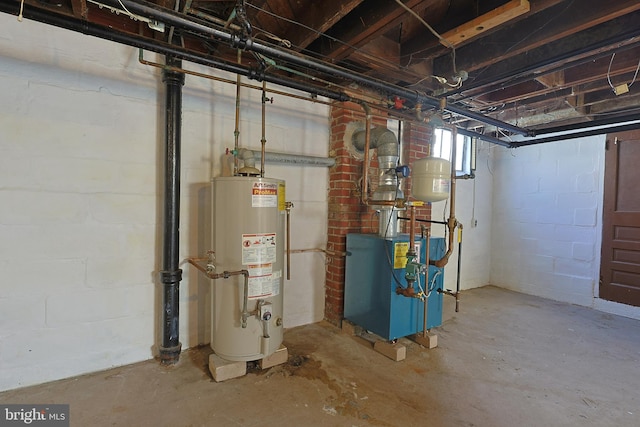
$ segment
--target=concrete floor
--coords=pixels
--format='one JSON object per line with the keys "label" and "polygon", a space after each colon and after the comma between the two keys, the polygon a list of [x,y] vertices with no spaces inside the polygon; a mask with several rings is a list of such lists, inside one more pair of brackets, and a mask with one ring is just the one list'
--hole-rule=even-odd
{"label": "concrete floor", "polygon": [[72,426],[489,426],[640,426],[640,322],[587,309],[490,287],[464,292],[460,313],[454,313],[448,297],[444,325],[437,329],[439,347],[429,351],[407,340],[399,340],[407,346],[407,359],[396,363],[377,353],[357,339],[326,323],[303,326],[285,331],[285,343],[290,350],[287,364],[261,371],[253,367],[246,376],[221,383],[214,383],[207,369],[208,347],[186,351],[176,367],[167,368],[150,361],[75,378],[18,390],[0,393],[0,403],[70,403]]}

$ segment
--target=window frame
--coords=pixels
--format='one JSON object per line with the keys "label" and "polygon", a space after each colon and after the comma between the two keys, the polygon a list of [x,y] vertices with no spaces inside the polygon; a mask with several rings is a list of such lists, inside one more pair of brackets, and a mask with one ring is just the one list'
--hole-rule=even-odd
{"label": "window frame", "polygon": [[[456,133],[456,179],[475,179],[477,139]],[[432,149],[431,156],[438,157],[451,161],[452,152],[452,138],[453,132],[449,129],[442,127],[436,127],[434,130],[434,141],[432,145]]]}

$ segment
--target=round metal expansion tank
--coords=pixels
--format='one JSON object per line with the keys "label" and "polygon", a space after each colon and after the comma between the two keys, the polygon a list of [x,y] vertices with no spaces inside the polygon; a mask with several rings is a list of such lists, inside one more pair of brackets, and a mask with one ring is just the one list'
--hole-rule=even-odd
{"label": "round metal expansion tank", "polygon": [[[261,359],[275,352],[283,341],[283,278],[285,231],[285,183],[281,180],[267,178],[234,176],[214,178],[212,187],[213,217],[212,238],[215,255],[215,274],[227,271],[249,270],[248,295],[244,295],[244,275],[238,275],[212,281],[212,306],[211,347],[219,357],[233,361],[247,361]],[[242,321],[246,296],[247,300],[245,316],[246,323]]]}
{"label": "round metal expansion tank", "polygon": [[434,157],[427,157],[415,161],[412,168],[412,186],[411,193],[414,198],[426,202],[435,202],[447,199],[450,191],[451,181],[451,162],[442,158]]}

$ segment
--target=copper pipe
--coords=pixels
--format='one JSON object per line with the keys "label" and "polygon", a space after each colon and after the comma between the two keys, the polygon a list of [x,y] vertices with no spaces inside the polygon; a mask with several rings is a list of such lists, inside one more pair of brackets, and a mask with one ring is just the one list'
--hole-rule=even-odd
{"label": "copper pipe", "polygon": [[456,162],[457,131],[454,126],[447,126],[446,128],[450,130],[452,134],[452,155],[451,166],[450,189],[450,214],[446,225],[449,233],[448,239],[447,250],[443,257],[439,260],[431,261],[429,263],[439,268],[446,266],[453,251],[454,237],[455,228],[457,227],[458,223],[455,217],[456,182],[456,170],[455,166]]}
{"label": "copper pipe", "polygon": [[[236,85],[235,115],[234,143],[234,169],[233,174],[235,177],[238,173],[238,156],[237,156],[239,145],[239,137],[240,103],[241,74],[237,74]],[[237,55],[237,60],[238,64],[241,64],[242,51],[238,48]]]}
{"label": "copper pipe", "polygon": [[365,112],[365,143],[364,147],[363,170],[363,179],[361,191],[361,201],[364,205],[368,205],[368,179],[369,159],[370,141],[371,115],[371,111],[368,105],[364,102],[361,104]]}
{"label": "copper pipe", "polygon": [[462,248],[462,234],[463,228],[462,224],[459,224],[458,243],[458,263],[457,267],[456,288],[455,297],[456,303],[455,308],[455,312],[459,312],[460,294],[460,278],[461,270]]}
{"label": "copper pipe", "polygon": [[426,228],[425,231],[426,244],[425,253],[425,264],[427,265],[427,269],[425,275],[425,293],[423,301],[424,301],[423,318],[423,337],[427,339],[427,319],[428,307],[428,303],[429,271],[430,244],[430,228]]}
{"label": "copper pipe", "polygon": [[[185,69],[181,67],[170,66],[163,64],[143,59],[143,49],[139,48],[139,63],[149,66],[190,75],[211,80],[229,84],[237,85],[237,80],[233,80]],[[270,88],[270,93],[319,104],[324,105],[331,106],[335,105],[335,101],[325,101],[314,97],[298,95]],[[374,109],[384,114],[375,116],[385,119],[391,116],[409,120],[412,118],[395,110],[379,105],[370,105],[370,108]],[[239,86],[256,90],[263,90],[260,86],[253,85],[248,83],[241,83]],[[359,113],[359,109],[350,107],[345,104],[340,107],[344,110]],[[360,101],[355,98],[351,98],[355,103]]]}
{"label": "copper pipe", "polygon": [[418,293],[417,295],[413,286],[409,286],[405,288],[399,286],[397,287],[396,288],[396,294],[411,298],[418,298]]}
{"label": "copper pipe", "polygon": [[317,252],[321,252],[331,256],[338,256],[342,257],[347,256],[347,252],[334,251],[326,249],[318,248],[310,248],[308,249],[292,249],[291,248],[290,253],[302,253]]}
{"label": "copper pipe", "polygon": [[244,276],[243,295],[244,293],[243,302],[243,308],[241,314],[241,324],[242,328],[246,328],[248,318],[252,313],[248,311],[249,273],[246,269],[234,271],[224,271],[221,273],[213,273],[197,263],[197,260],[201,260],[203,258],[187,258],[186,260],[211,279],[218,279],[222,278],[226,279],[232,276],[242,275]]}
{"label": "copper pipe", "polygon": [[266,81],[263,81],[262,86],[262,127],[261,150],[261,159],[260,176],[264,178],[265,167],[264,169],[265,159],[265,152],[266,142],[265,133],[266,99]]}
{"label": "copper pipe", "polygon": [[415,254],[415,248],[414,250],[415,244],[415,205],[411,204],[409,207],[410,212],[409,233],[409,244],[408,253],[413,254]]}
{"label": "copper pipe", "polygon": [[293,206],[293,202],[285,202],[286,220],[286,245],[287,249],[286,252],[287,276],[287,280],[290,280],[291,273],[290,264],[291,266],[290,257],[291,253],[290,246],[290,211]]}
{"label": "copper pipe", "polygon": [[[415,205],[411,204],[409,206],[410,216],[409,239],[409,247],[407,253],[407,259],[416,255],[415,250]],[[412,298],[419,298],[419,295],[415,292],[414,283],[407,280],[407,287],[405,288],[401,286],[396,286],[396,294]]]}

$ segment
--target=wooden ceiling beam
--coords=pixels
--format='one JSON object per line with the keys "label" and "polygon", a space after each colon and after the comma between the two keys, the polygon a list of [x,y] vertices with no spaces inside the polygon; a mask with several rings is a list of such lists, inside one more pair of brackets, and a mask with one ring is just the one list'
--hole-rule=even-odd
{"label": "wooden ceiling beam", "polygon": [[[354,47],[359,48],[373,39],[383,35],[387,32],[400,24],[402,20],[407,18],[408,13],[394,1],[389,0],[384,2],[364,3],[356,8],[347,16],[335,25],[328,33],[331,37],[342,42],[324,42],[320,40],[312,45],[312,50],[335,61],[343,59],[351,53]],[[432,0],[407,0],[404,5],[419,13],[429,6]]]}
{"label": "wooden ceiling beam", "polygon": [[[282,37],[288,40],[300,50],[304,49],[326,32],[355,8],[363,2],[363,0],[325,0],[321,2],[310,2],[307,7],[301,10],[296,19],[303,26],[292,25]],[[314,32],[304,28],[304,27],[313,28]]]}
{"label": "wooden ceiling beam", "polygon": [[88,9],[87,5],[86,0],[71,0],[71,4],[74,16],[81,19],[85,19],[86,20],[88,16]]}
{"label": "wooden ceiling beam", "polygon": [[[436,37],[432,36],[426,28],[421,33],[417,34],[411,39],[404,42],[402,46],[402,58],[417,56],[431,59],[450,54],[449,49],[439,43]],[[538,0],[530,4],[530,11],[526,14],[516,18],[516,21],[525,19],[531,19],[531,17],[566,0]],[[482,35],[487,38],[488,34],[485,33]],[[512,41],[512,38],[507,39]]]}
{"label": "wooden ceiling beam", "polygon": [[482,34],[508,22],[530,11],[530,5],[528,0],[512,0],[507,3],[498,7],[493,10],[478,17],[441,35],[443,39],[439,42],[447,47],[454,46],[470,41]]}
{"label": "wooden ceiling beam", "polygon": [[[585,42],[595,42],[597,37],[604,38],[605,34],[594,35],[594,31],[584,31],[606,23],[640,10],[640,3],[636,0],[621,0],[605,2],[594,0],[571,1],[567,0],[536,14],[525,20],[502,28],[485,37],[480,38],[456,50],[457,68],[472,72],[495,64],[498,57],[500,65],[512,57],[529,55],[535,49],[543,50],[551,44],[580,33],[585,36],[579,39],[573,38],[574,50],[585,45]],[[448,54],[434,59],[434,72],[447,74],[451,71],[451,61]],[[626,19],[624,23],[625,27],[618,29],[619,33],[633,28],[637,28],[637,23]],[[552,52],[551,56],[557,56],[557,50]],[[508,69],[503,73],[509,73]],[[546,52],[548,58],[550,53]]]}

